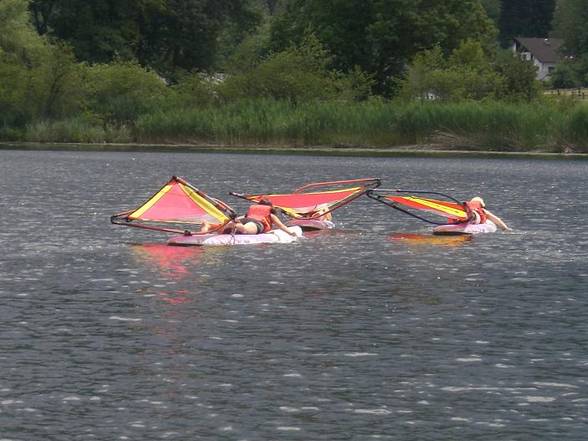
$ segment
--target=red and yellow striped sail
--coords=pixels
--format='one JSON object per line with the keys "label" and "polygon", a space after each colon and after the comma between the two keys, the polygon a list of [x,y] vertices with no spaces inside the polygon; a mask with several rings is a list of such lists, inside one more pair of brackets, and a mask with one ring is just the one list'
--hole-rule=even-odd
{"label": "red and yellow striped sail", "polygon": [[453,220],[460,222],[464,222],[468,220],[468,215],[463,205],[453,202],[439,200],[414,196],[385,196],[385,199],[397,204],[413,209],[427,212]]}
{"label": "red and yellow striped sail", "polygon": [[[253,202],[259,202],[262,198],[271,201],[274,206],[281,209],[288,215],[295,218],[311,218],[320,210],[323,212],[328,211],[332,211],[350,202],[363,194],[371,188],[377,187],[380,183],[379,179],[370,178],[368,179],[360,179],[315,183],[303,186],[291,193],[277,194],[257,194],[237,195]],[[319,191],[318,188],[325,188]]]}
{"label": "red and yellow striped sail", "polygon": [[229,219],[216,205],[210,198],[196,191],[184,181],[174,177],[152,197],[141,206],[128,215],[129,220],[135,220],[178,223],[201,224],[203,221],[221,223],[227,222]]}
{"label": "red and yellow striped sail", "polygon": [[253,202],[258,202],[262,199],[266,199],[272,202],[273,205],[281,209],[289,215],[295,217],[310,215],[323,205],[329,209],[342,201],[355,196],[359,193],[364,191],[362,187],[353,187],[353,188],[329,191],[302,193],[259,195],[247,195],[247,199]]}
{"label": "red and yellow striped sail", "polygon": [[166,227],[160,228],[156,226],[159,224],[199,225],[205,222],[221,225],[226,224],[234,215],[234,211],[226,204],[203,193],[183,179],[174,176],[156,193],[138,208],[115,215],[111,217],[112,223],[164,231],[177,232]]}

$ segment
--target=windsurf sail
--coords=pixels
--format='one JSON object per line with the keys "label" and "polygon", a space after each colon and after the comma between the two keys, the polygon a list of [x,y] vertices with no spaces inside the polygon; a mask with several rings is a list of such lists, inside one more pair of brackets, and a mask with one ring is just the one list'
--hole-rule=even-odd
{"label": "windsurf sail", "polygon": [[293,218],[300,219],[313,219],[327,214],[347,204],[380,185],[380,180],[376,178],[359,179],[323,182],[307,184],[290,193],[276,194],[267,193],[259,194],[247,194],[231,192],[230,194],[247,200],[254,203],[259,203],[263,198],[271,201],[274,207],[281,209],[284,213]]}
{"label": "windsurf sail", "polygon": [[181,178],[173,176],[161,189],[136,209],[130,210],[111,216],[111,222],[115,224],[173,233],[198,234],[189,230],[189,228],[200,225],[206,222],[217,225],[211,232],[221,228],[237,215],[234,210],[225,203],[209,196]]}
{"label": "windsurf sail", "polygon": [[[464,223],[468,221],[469,215],[465,204],[448,195],[442,193],[426,191],[378,189],[368,191],[367,196],[375,200],[411,216],[426,222],[437,225],[444,225],[450,223]],[[422,215],[416,213],[422,212],[445,218],[443,221],[428,218]],[[445,200],[426,197],[424,195],[432,195],[444,197]]]}

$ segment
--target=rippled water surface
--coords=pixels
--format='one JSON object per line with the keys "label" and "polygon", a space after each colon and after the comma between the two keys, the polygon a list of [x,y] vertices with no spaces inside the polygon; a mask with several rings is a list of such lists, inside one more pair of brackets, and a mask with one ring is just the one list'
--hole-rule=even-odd
{"label": "rippled water surface", "polygon": [[[0,440],[130,440],[584,440],[588,431],[588,239],[585,228],[588,211],[588,162],[531,160],[347,158],[215,154],[107,153],[0,151]],[[183,176],[199,188],[244,210],[243,202],[227,196],[228,191],[287,191],[310,181],[380,176],[385,186],[440,190],[465,199],[477,194],[516,231],[476,237],[470,240],[432,238],[426,225],[364,197],[336,213],[339,230],[311,236],[297,244],[212,248],[178,248],[165,246],[165,235],[109,225],[110,214],[138,206],[173,175]]]}

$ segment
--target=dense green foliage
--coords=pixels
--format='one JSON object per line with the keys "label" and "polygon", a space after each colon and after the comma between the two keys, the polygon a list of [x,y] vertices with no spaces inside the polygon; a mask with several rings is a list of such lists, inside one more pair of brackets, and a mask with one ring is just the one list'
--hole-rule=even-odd
{"label": "dense green foliage", "polygon": [[293,42],[299,42],[309,32],[314,33],[333,55],[333,67],[342,71],[350,71],[355,65],[373,75],[378,86],[377,91],[386,94],[392,91],[395,77],[401,74],[406,63],[419,52],[437,45],[445,51],[453,51],[465,38],[479,41],[486,47],[492,46],[495,35],[495,29],[478,0],[434,0],[426,1],[404,0],[292,0],[287,3],[285,12],[273,21],[271,32],[271,45],[274,50],[283,50]]}
{"label": "dense green foliage", "polygon": [[500,38],[503,45],[507,46],[514,37],[545,37],[549,34],[555,6],[555,0],[502,0],[501,12],[499,20],[500,34]]}
{"label": "dense green foliage", "polygon": [[556,10],[554,16],[554,35],[564,39],[564,50],[568,57],[557,69],[553,76],[553,83],[555,87],[571,87],[588,86],[588,8],[584,0],[557,0]]}
{"label": "dense green foliage", "polygon": [[496,25],[498,25],[501,13],[502,4],[502,0],[481,0],[482,5],[486,11],[488,17],[492,19]]}
{"label": "dense green foliage", "polygon": [[330,56],[320,43],[314,36],[310,35],[300,46],[291,47],[272,54],[258,64],[246,69],[239,75],[229,76],[218,88],[219,93],[227,101],[245,98],[259,98],[263,97],[286,100],[296,102],[336,99],[343,100],[366,98],[369,94],[371,80],[363,72],[356,70],[344,75],[329,69]]}
{"label": "dense green foliage", "polygon": [[554,34],[564,39],[566,53],[580,55],[578,54],[588,53],[588,26],[585,25],[588,23],[588,9],[585,1],[579,0],[557,0],[556,10],[554,16]]}
{"label": "dense green foliage", "polygon": [[221,33],[227,29],[242,34],[256,25],[260,18],[249,2],[239,0],[33,0],[30,4],[35,26],[40,34],[55,37],[70,44],[79,60],[84,61],[104,63],[115,59],[134,60],[157,69],[161,73],[172,75],[178,69],[210,69],[214,64]]}
{"label": "dense green foliage", "polygon": [[[588,143],[586,107],[571,100],[563,104],[543,98],[533,65],[498,49],[497,37],[517,35],[544,36],[549,30],[554,1],[457,0],[0,0],[0,140],[92,142],[180,142],[390,146],[418,143],[439,143],[463,148],[517,150],[582,150]],[[588,83],[588,14],[582,0],[557,0],[553,34],[564,38],[566,52],[573,55],[554,72],[553,85],[576,86]]]}
{"label": "dense green foliage", "polygon": [[79,97],[81,90],[80,66],[75,61],[66,48],[59,45],[50,45],[33,31],[30,25],[26,2],[19,0],[3,0],[0,5],[0,130],[6,130],[10,127],[21,125],[35,118],[57,118],[79,111]]}
{"label": "dense green foliage", "polygon": [[521,100],[529,101],[538,98],[540,90],[540,86],[535,78],[535,69],[531,63],[514,57],[510,54],[501,53],[497,59],[489,57],[478,42],[466,40],[446,58],[439,47],[421,53],[417,55],[410,66],[402,87],[402,95],[409,99],[430,99],[454,101],[490,99]]}

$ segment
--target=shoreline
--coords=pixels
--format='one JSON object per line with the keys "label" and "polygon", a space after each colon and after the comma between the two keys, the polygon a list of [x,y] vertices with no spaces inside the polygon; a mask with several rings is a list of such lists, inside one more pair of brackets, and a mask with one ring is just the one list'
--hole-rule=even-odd
{"label": "shoreline", "polygon": [[103,152],[151,152],[174,153],[214,153],[289,155],[356,157],[403,157],[458,158],[517,158],[540,159],[588,159],[588,153],[554,153],[537,151],[521,152],[487,151],[451,149],[446,146],[436,145],[411,145],[386,148],[334,146],[306,146],[302,147],[290,146],[247,145],[241,146],[194,144],[148,144],[126,143],[42,143],[20,142],[0,142],[0,150],[74,151]]}

